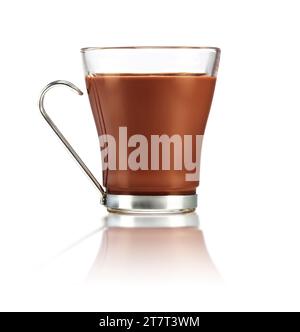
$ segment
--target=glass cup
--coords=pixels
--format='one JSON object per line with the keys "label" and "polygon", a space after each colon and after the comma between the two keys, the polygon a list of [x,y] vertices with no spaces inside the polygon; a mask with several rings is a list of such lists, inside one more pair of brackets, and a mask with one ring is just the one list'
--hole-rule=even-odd
{"label": "glass cup", "polygon": [[99,139],[102,161],[103,187],[78,155],[45,111],[43,104],[45,94],[52,87],[58,85],[69,86],[81,95],[81,90],[68,81],[56,81],[47,85],[41,93],[39,105],[42,115],[93,182],[100,191],[102,196],[101,202],[112,212],[137,213],[168,213],[193,211],[197,206],[196,188],[199,184],[200,161],[202,141],[214,92],[220,55],[220,49],[213,47],[93,47],[81,49],[87,90]]}

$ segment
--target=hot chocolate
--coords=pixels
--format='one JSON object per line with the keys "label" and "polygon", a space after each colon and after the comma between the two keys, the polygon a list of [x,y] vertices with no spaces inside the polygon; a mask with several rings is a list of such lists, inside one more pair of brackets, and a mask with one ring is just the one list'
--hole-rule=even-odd
{"label": "hot chocolate", "polygon": [[[188,180],[187,174],[196,172],[187,165],[192,163],[185,159],[186,153],[185,149],[189,149],[193,163],[197,161],[197,154],[200,155],[201,144],[196,145],[198,137],[202,138],[205,128],[215,88],[216,78],[203,74],[176,73],[164,74],[94,74],[86,76],[86,83],[90,101],[99,137],[107,136],[115,138],[116,157],[113,167],[103,170],[103,182],[109,194],[148,195],[183,195],[194,194],[199,183],[198,174]],[[129,138],[138,135],[145,137],[148,145],[146,151],[144,144],[142,153],[135,155],[135,162],[141,166],[133,169],[128,164],[132,152],[141,146],[142,141],[131,144],[124,140]],[[169,147],[163,145],[163,139],[157,141],[161,143],[155,162],[151,149],[153,142],[153,137],[167,138],[166,143]],[[168,157],[170,169],[167,170],[165,161]],[[107,160],[111,157],[112,150],[108,150]],[[106,146],[103,140],[102,149]]]}

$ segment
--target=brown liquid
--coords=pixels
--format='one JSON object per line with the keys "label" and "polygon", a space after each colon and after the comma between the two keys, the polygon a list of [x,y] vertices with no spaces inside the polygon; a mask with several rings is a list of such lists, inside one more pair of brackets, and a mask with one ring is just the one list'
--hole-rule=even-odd
{"label": "brown liquid", "polygon": [[[146,136],[150,145],[150,135],[161,135],[165,134],[169,136],[176,135],[203,135],[212,101],[216,78],[200,74],[191,74],[179,73],[177,74],[97,74],[86,77],[86,83],[92,109],[97,129],[99,135],[108,134],[114,136],[118,147],[119,127],[127,127],[128,137],[137,134]],[[125,170],[108,170],[103,172],[103,182],[109,193],[118,194],[144,194],[152,195],[175,194],[194,194],[199,181],[186,181],[185,175],[188,171],[184,169],[180,170],[161,170],[140,170],[134,171],[129,169]],[[196,145],[193,143],[193,156],[196,156]],[[135,148],[128,148],[128,155]],[[173,156],[171,147],[171,166]],[[150,148],[149,150],[149,169],[150,167]]]}

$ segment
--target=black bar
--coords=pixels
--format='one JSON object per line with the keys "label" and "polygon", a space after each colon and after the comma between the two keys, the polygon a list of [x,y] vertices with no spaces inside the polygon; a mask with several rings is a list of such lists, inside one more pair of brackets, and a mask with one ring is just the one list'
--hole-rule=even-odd
{"label": "black bar", "polygon": [[[99,313],[93,312],[65,312],[67,313],[59,312],[41,312],[39,316],[32,312],[28,313],[11,313],[1,313],[1,320],[2,326],[8,326],[14,329],[39,330],[43,330],[43,327],[55,331],[63,329],[69,331],[72,329],[82,331],[104,331],[108,330],[113,331],[119,330],[122,331],[136,331],[154,329],[167,329],[171,331],[175,330],[194,329],[199,329],[202,325],[203,313],[193,312],[103,312]],[[215,325],[211,322],[212,327]]]}

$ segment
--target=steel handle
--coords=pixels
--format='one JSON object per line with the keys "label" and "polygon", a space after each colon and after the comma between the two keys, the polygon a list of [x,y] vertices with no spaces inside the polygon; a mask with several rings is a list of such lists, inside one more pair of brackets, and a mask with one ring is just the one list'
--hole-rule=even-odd
{"label": "steel handle", "polygon": [[50,83],[43,89],[40,95],[39,102],[39,108],[41,113],[46,121],[68,150],[84,171],[92,181],[97,188],[102,194],[102,199],[100,203],[105,204],[106,195],[106,191],[104,189],[89,169],[77,153],[52,120],[49,116],[45,110],[44,105],[44,98],[47,92],[52,88],[59,85],[67,86],[80,95],[83,95],[83,92],[76,86],[70,82],[63,80],[58,80]]}

